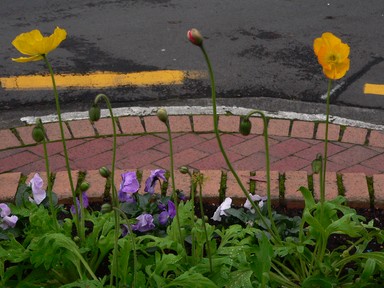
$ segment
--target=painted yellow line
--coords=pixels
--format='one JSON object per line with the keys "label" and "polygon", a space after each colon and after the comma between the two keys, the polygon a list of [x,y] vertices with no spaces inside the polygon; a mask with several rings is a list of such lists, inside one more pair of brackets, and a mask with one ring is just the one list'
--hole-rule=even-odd
{"label": "painted yellow line", "polygon": [[364,85],[364,94],[371,94],[380,95],[384,95],[384,85],[380,84],[368,84],[368,83]]}
{"label": "painted yellow line", "polygon": [[[83,75],[75,74],[65,74],[55,75],[56,84],[58,88],[67,88],[71,87],[78,88],[103,88],[123,86],[139,86],[162,85],[182,84],[185,79],[194,79],[204,77],[204,73],[196,71],[164,70],[158,71],[150,71],[130,73],[101,72],[97,72],[90,74]],[[51,89],[52,87],[51,77],[48,75],[29,75],[27,76],[16,76],[0,78],[1,87],[5,89]]]}

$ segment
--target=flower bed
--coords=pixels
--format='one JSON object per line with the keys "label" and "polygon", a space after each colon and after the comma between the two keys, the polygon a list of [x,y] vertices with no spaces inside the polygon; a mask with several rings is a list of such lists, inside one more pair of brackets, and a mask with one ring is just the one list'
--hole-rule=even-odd
{"label": "flower bed", "polygon": [[[53,191],[44,125],[38,120],[32,134],[34,141],[43,143],[47,178],[46,186],[37,173],[26,185],[20,185],[13,204],[0,203],[0,257],[1,261],[0,282],[2,287],[252,287],[364,287],[384,283],[384,254],[381,249],[384,238],[382,227],[375,225],[375,218],[369,221],[347,205],[343,195],[331,200],[325,200],[325,181],[326,175],[330,93],[333,81],[342,78],[349,69],[349,46],[329,32],[314,41],[314,51],[325,75],[329,79],[324,153],[317,156],[312,163],[313,172],[319,174],[320,198],[317,202],[308,187],[297,187],[304,197],[304,208],[299,215],[287,215],[272,209],[267,120],[262,111],[254,110],[241,117],[239,132],[246,137],[251,131],[251,117],[255,114],[260,115],[264,125],[263,131],[266,159],[266,198],[249,192],[232,166],[223,147],[218,129],[214,76],[209,58],[203,45],[203,37],[195,28],[187,32],[189,41],[200,48],[207,63],[211,81],[214,131],[219,147],[228,167],[243,193],[245,200],[240,207],[234,207],[231,198],[225,198],[223,203],[208,213],[204,207],[203,199],[205,176],[201,173],[182,166],[180,172],[190,177],[191,183],[190,191],[179,191],[175,185],[172,138],[167,111],[161,107],[156,114],[167,129],[171,167],[168,177],[163,169],[153,170],[145,183],[144,194],[138,193],[140,175],[133,171],[123,172],[120,184],[115,186],[116,123],[108,97],[103,94],[97,95],[89,112],[90,121],[100,120],[100,102],[104,100],[110,112],[114,136],[110,170],[104,167],[98,171],[108,184],[104,203],[99,207],[90,206],[87,194],[90,185],[82,178],[75,183],[70,169],[53,70],[47,57],[66,37],[66,31],[58,27],[50,37],[43,37],[38,30],[19,35],[13,42],[14,46],[27,57],[12,59],[18,62],[44,61],[51,75],[72,198],[71,206],[60,205]],[[161,187],[170,184],[173,191],[169,195]]]}

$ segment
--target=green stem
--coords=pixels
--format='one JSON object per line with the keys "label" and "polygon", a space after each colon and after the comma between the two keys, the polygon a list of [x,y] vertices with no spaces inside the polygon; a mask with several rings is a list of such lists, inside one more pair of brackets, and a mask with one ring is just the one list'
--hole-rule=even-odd
{"label": "green stem", "polygon": [[129,223],[129,220],[126,215],[123,211],[117,208],[112,208],[116,211],[121,214],[126,221],[127,223],[128,233],[132,243],[133,257],[134,266],[133,269],[134,270],[133,277],[133,282],[131,286],[132,287],[136,287],[137,275],[137,269],[138,265],[137,258],[137,254],[134,234],[131,227]]}
{"label": "green stem", "polygon": [[172,185],[172,194],[175,206],[176,214],[176,221],[179,233],[179,239],[180,243],[184,249],[185,252],[185,248],[183,239],[180,225],[180,221],[178,205],[178,199],[176,191],[175,183],[174,168],[173,147],[171,132],[169,123],[168,118],[165,124],[166,124],[169,142],[170,154],[170,173]]}
{"label": "green stem", "polygon": [[[48,68],[51,77],[53,88],[54,95],[55,99],[56,109],[58,117],[60,130],[61,138],[66,166],[67,171],[74,204],[75,208],[75,211],[78,211],[78,207],[76,199],[76,193],[73,180],[69,163],[68,151],[67,150],[64,131],[61,115],[60,104],[54,75],[52,67],[47,59],[46,55],[43,55],[43,58]],[[77,227],[78,233],[82,243],[83,243],[85,239],[85,235],[84,228],[79,225],[80,220],[79,222],[80,216],[78,212],[74,218],[76,227]]]}
{"label": "green stem", "polygon": [[328,134],[329,124],[330,104],[330,93],[332,85],[332,81],[333,80],[329,79],[328,86],[326,104],[326,110],[325,135],[324,150],[324,154],[322,172],[323,170],[322,177],[323,175],[320,197],[320,201],[322,206],[325,200],[325,185],[326,173],[328,145]]}
{"label": "green stem", "polygon": [[225,151],[219,134],[218,125],[218,120],[216,102],[216,96],[214,76],[210,61],[208,56],[204,48],[204,46],[200,46],[205,58],[208,68],[210,77],[211,85],[211,92],[213,111],[213,118],[214,130],[219,147],[227,165],[245,196],[258,214],[263,224],[271,235],[275,241],[280,242],[279,238],[269,226],[266,222],[261,212],[259,207],[255,204],[250,195],[244,186],[240,179],[240,178],[234,169]]}
{"label": "green stem", "polygon": [[199,183],[199,196],[200,210],[203,226],[205,236],[206,240],[206,248],[209,260],[210,270],[211,274],[213,271],[212,255],[211,253],[210,244],[208,235],[206,227],[205,217],[203,204],[202,193],[202,185],[200,180]]}
{"label": "green stem", "polygon": [[[280,241],[280,236],[277,231],[278,231],[272,216],[271,190],[271,186],[270,165],[270,160],[269,145],[268,126],[267,119],[265,115],[262,111],[256,110],[249,112],[245,117],[247,120],[251,115],[255,114],[259,114],[261,117],[263,121],[263,131],[265,150],[266,171],[267,183],[267,204],[268,216],[271,222],[272,227],[276,235],[279,239]],[[257,206],[258,208],[258,205],[254,205]]]}
{"label": "green stem", "polygon": [[[49,200],[50,211],[55,222],[56,229],[58,230],[59,228],[59,224],[57,220],[56,213],[56,211],[54,207],[52,193],[52,182],[50,170],[49,160],[46,142],[45,132],[44,132],[43,143],[45,166],[47,177],[47,189]],[[41,119],[39,119],[39,123],[38,124],[42,129],[44,131],[43,126]]]}
{"label": "green stem", "polygon": [[118,240],[120,233],[119,234],[120,228],[120,220],[119,213],[115,210],[119,205],[117,193],[114,181],[114,177],[116,157],[116,134],[117,136],[116,122],[113,113],[112,107],[108,98],[105,94],[98,94],[95,99],[94,102],[96,105],[101,98],[106,102],[111,118],[113,130],[113,148],[112,153],[111,176],[112,198],[112,205],[114,209],[115,232],[114,235],[114,250],[112,262],[112,274],[110,280],[111,287],[113,283],[113,279],[115,276],[118,282],[118,271],[119,273],[118,264],[118,256],[117,258],[118,250]]}

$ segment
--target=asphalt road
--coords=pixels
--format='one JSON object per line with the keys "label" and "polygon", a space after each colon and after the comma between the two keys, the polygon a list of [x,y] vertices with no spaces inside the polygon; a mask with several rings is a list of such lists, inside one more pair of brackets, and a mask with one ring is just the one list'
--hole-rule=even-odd
{"label": "asphalt road", "polygon": [[[384,84],[383,70],[384,66],[384,32],[384,0],[361,1],[357,0],[231,0],[192,1],[188,0],[87,0],[48,1],[40,0],[2,0],[0,12],[0,77],[43,74],[47,71],[42,62],[22,63],[11,62],[11,58],[20,56],[10,42],[19,34],[36,28],[49,35],[57,25],[67,30],[69,36],[49,57],[56,73],[61,74],[75,73],[83,75],[97,71],[108,71],[124,73],[165,70],[206,71],[206,65],[199,49],[190,44],[186,37],[186,31],[193,27],[199,29],[205,38],[205,46],[210,56],[215,71],[218,96],[223,104],[260,108],[271,111],[284,110],[307,113],[324,113],[324,101],[320,98],[326,91],[327,81],[323,75],[312,50],[313,40],[329,30],[351,46],[351,68],[346,77],[336,83],[332,96],[333,109],[330,113],[349,118],[383,125],[384,96],[363,93],[365,84]],[[110,96],[115,107],[144,105],[209,105],[210,84],[206,77],[197,77],[172,85],[126,86],[92,89],[60,89],[60,95],[65,111],[86,110],[93,98],[101,92]],[[20,116],[45,114],[53,111],[53,96],[49,89],[38,90],[8,89],[1,87],[0,92],[0,127],[16,123]]]}

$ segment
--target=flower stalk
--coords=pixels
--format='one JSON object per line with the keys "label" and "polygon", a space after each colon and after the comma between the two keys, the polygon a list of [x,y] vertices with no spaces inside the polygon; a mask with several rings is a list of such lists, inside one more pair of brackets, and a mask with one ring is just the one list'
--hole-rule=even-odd
{"label": "flower stalk", "polygon": [[205,58],[208,67],[211,84],[211,92],[213,112],[213,118],[214,132],[221,152],[223,156],[228,167],[232,173],[245,196],[250,202],[253,207],[260,217],[261,220],[268,231],[273,238],[276,242],[280,242],[278,234],[274,231],[271,228],[266,222],[263,215],[262,215],[259,207],[252,200],[248,192],[244,186],[240,178],[235,170],[232,165],[227,155],[223,146],[219,132],[218,125],[218,120],[216,100],[215,82],[214,77],[213,70],[211,65],[210,60],[203,45],[198,45],[201,49]]}

